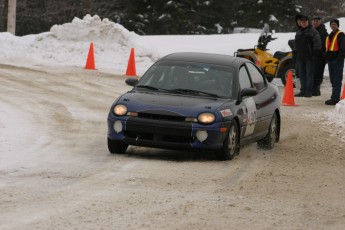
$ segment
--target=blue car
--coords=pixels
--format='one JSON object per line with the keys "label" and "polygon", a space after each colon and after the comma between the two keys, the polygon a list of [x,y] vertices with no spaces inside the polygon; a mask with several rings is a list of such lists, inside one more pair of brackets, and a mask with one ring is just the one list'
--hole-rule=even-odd
{"label": "blue car", "polygon": [[194,150],[201,151],[205,150],[214,152],[219,160],[231,160],[240,150],[240,145],[257,142],[258,146],[265,149],[272,149],[275,143],[279,141],[281,121],[280,114],[280,97],[278,89],[269,83],[259,69],[247,59],[217,54],[184,52],[167,55],[152,65],[140,79],[134,78],[126,78],[126,84],[132,86],[133,89],[117,98],[111,107],[108,117],[108,148],[111,153],[120,154],[125,153],[129,145],[167,149]]}

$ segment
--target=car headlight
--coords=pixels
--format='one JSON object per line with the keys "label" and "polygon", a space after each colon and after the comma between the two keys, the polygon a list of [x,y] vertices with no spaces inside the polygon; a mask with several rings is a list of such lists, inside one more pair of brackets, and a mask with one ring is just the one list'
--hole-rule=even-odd
{"label": "car headlight", "polygon": [[122,116],[126,114],[127,112],[127,108],[126,106],[122,104],[119,104],[115,106],[114,109],[113,108],[115,114],[119,116]]}
{"label": "car headlight", "polygon": [[201,113],[198,117],[198,121],[201,123],[207,124],[212,123],[215,121],[215,115],[212,113]]}

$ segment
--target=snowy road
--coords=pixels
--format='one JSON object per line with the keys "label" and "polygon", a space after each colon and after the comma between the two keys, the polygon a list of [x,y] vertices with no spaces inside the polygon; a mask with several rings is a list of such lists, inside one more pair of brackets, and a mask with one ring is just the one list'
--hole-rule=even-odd
{"label": "snowy road", "polygon": [[41,70],[0,65],[0,229],[231,229],[342,229],[345,225],[345,166],[344,145],[337,135],[330,136],[322,122],[314,119],[320,110],[331,110],[322,103],[330,95],[324,92],[322,98],[314,97],[310,99],[298,98],[299,107],[282,107],[282,131],[281,140],[272,151],[258,150],[255,144],[242,148],[240,155],[230,162],[219,162],[211,155],[131,147],[126,155],[112,155],[108,153],[106,142],[106,119],[109,108],[115,97],[129,88],[124,84],[124,77],[74,68]]}

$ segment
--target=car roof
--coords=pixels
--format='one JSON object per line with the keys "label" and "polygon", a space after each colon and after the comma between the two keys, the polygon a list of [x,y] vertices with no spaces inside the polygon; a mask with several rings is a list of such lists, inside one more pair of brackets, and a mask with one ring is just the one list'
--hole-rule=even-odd
{"label": "car roof", "polygon": [[218,65],[233,66],[235,66],[240,65],[248,60],[241,58],[228,55],[220,54],[207,53],[195,52],[180,52],[178,53],[174,53],[164,56],[161,60],[183,61],[194,62],[198,62],[214,64]]}

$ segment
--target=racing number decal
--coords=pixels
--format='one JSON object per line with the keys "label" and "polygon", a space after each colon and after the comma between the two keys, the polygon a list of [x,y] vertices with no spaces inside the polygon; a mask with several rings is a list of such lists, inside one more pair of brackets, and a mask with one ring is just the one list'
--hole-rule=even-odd
{"label": "racing number decal", "polygon": [[244,101],[244,102],[247,112],[246,126],[245,133],[244,135],[246,136],[252,134],[253,134],[255,126],[257,116],[257,112],[255,103],[253,98],[249,98]]}

